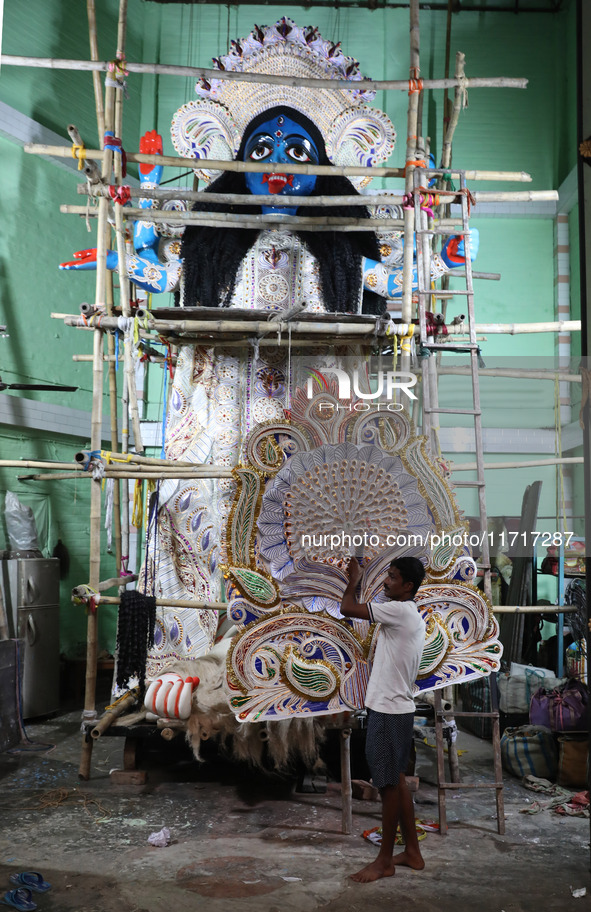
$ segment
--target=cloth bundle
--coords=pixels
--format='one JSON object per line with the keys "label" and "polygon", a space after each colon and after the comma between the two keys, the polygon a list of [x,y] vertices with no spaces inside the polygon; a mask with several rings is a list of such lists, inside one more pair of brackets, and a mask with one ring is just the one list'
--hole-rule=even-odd
{"label": "cloth bundle", "polygon": [[530,724],[544,726],[554,732],[586,731],[588,726],[587,718],[588,692],[586,686],[576,678],[570,678],[565,684],[551,690],[541,687],[532,695],[530,706]]}

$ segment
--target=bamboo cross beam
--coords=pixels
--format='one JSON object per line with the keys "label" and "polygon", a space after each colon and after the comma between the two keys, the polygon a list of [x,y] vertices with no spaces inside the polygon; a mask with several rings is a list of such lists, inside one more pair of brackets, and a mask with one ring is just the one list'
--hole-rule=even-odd
{"label": "bamboo cross beam", "polygon": [[[243,215],[235,213],[207,213],[158,210],[150,210],[149,221],[183,225],[201,224],[224,225],[234,228],[254,227],[261,229],[268,225],[288,226],[295,229],[310,228],[331,230],[338,229],[360,231],[374,231],[380,228],[402,228],[404,224],[402,219],[383,218],[360,218],[324,216],[309,217],[275,214],[255,214]],[[127,207],[122,213],[126,219],[133,221],[142,219],[146,221],[146,209]],[[458,218],[437,220],[437,227],[442,230],[449,229],[451,232],[461,230],[461,225]]]}
{"label": "bamboo cross beam", "polygon": [[[212,334],[239,333],[245,336],[271,332],[277,333],[308,334],[315,336],[328,336],[334,339],[334,344],[339,344],[344,337],[359,338],[365,336],[370,340],[374,338],[387,339],[390,335],[406,336],[413,325],[415,336],[421,332],[418,324],[396,323],[390,322],[382,326],[378,323],[337,322],[333,324],[317,323],[300,319],[292,322],[278,321],[270,325],[268,321],[231,319],[197,320],[185,320],[180,315],[178,320],[149,320],[147,326],[149,330],[157,333],[196,334]],[[475,324],[475,332],[479,334],[505,334],[575,332],[581,332],[581,320],[529,323],[515,323]],[[80,316],[51,313],[52,318],[64,319],[65,325],[87,329]],[[97,328],[107,331],[118,328],[118,318],[104,316]],[[448,324],[446,328],[448,336],[468,334],[462,325]],[[446,337],[437,334],[436,338],[439,342]],[[183,314],[180,307],[179,315]]]}
{"label": "bamboo cross beam", "polygon": [[[584,464],[584,457],[557,457],[555,458],[509,462],[487,463],[483,465],[484,470],[527,468],[546,466]],[[477,470],[477,462],[452,465],[452,472],[471,471]]]}
{"label": "bamboo cross beam", "polygon": [[[321,216],[317,217],[295,216],[276,214],[252,214],[244,215],[235,213],[187,212],[150,209],[149,221],[155,223],[175,224],[180,227],[195,225],[236,229],[253,229],[260,230],[273,225],[303,230],[312,230],[320,232],[332,232],[337,228],[345,232],[374,232],[382,227],[388,230],[403,229],[404,223],[403,219],[388,218],[382,219]],[[416,231],[416,235],[453,235],[463,231],[459,218],[437,219],[437,227]],[[121,214],[121,207],[116,206],[116,216],[133,222],[137,220],[146,220],[146,210],[127,207]],[[88,219],[89,213],[86,207],[67,204],[61,204],[60,213],[78,215]]]}
{"label": "bamboo cross beam", "polygon": [[[582,383],[582,379],[581,374],[568,373],[562,370],[517,368],[483,368],[478,370],[479,376],[484,376],[519,379],[539,379],[566,382]],[[453,367],[440,366],[437,371],[442,375],[462,375],[467,376],[471,374],[471,367],[451,366]]]}
{"label": "bamboo cross beam", "polygon": [[527,606],[500,606],[492,605],[492,611],[496,614],[543,614],[566,613],[572,612],[578,610],[577,605]]}
{"label": "bamboo cross beam", "polygon": [[[374,91],[409,91],[409,80],[379,80],[373,81],[368,79],[356,81],[307,78],[284,75],[263,74],[229,71],[208,68],[149,63],[136,63],[125,60],[125,68],[129,73],[204,78],[208,80],[231,80],[269,85],[298,86],[335,91],[357,92],[363,89]],[[63,58],[49,58],[2,54],[0,60],[2,65],[52,69],[107,72],[109,68],[109,61],[82,60]],[[526,89],[528,82],[526,78],[498,77],[477,77],[464,80],[466,88],[511,88]],[[458,80],[454,78],[423,80],[423,89],[448,89],[458,85]]]}
{"label": "bamboo cross beam", "polygon": [[[190,190],[186,188],[154,188],[130,187],[131,197],[161,200],[181,200],[187,202],[204,202],[243,206],[268,204],[268,196],[257,194],[227,193]],[[401,205],[404,197],[399,193],[388,191],[380,194],[298,196],[298,207],[326,207],[347,206],[363,208],[369,206],[392,205]],[[525,191],[473,191],[472,195],[476,203],[511,202],[557,201],[559,197],[558,190],[527,190]],[[90,184],[86,183],[77,185],[77,194],[93,197],[105,196],[111,199],[108,187],[100,184]],[[293,199],[277,195],[273,202],[277,208],[293,205]],[[452,204],[459,198],[456,191],[437,190],[439,197],[449,197],[448,203]]]}
{"label": "bamboo cross beam", "polygon": [[[127,161],[178,168],[218,170],[225,171],[265,173],[269,169],[265,163],[192,158],[127,152]],[[404,169],[388,167],[339,166],[333,165],[282,163],[274,163],[273,168],[275,173],[339,176],[366,176],[378,178],[394,177],[399,178],[404,177]],[[531,182],[532,176],[524,171],[515,172],[454,169],[448,173],[453,177],[463,173],[468,181],[494,181]],[[26,143],[23,150],[30,154],[48,155],[54,157],[69,158],[74,156],[71,146]],[[85,153],[86,157],[101,161],[106,153],[101,150],[87,149]]]}
{"label": "bamboo cross beam", "polygon": [[[209,472],[164,471],[146,472],[139,469],[135,470],[131,467],[122,473],[107,473],[95,480],[99,482],[104,478],[111,478],[119,480],[159,480],[185,478],[190,480],[197,479],[233,478],[232,470],[224,467],[214,468]],[[93,476],[89,473],[78,474],[74,473],[61,473],[43,473],[17,476],[17,480],[26,481],[32,480],[39,481],[49,481],[78,479],[89,479],[93,480]]]}
{"label": "bamboo cross beam", "polygon": [[[179,467],[195,468],[194,463],[180,461],[174,462],[170,460],[144,456],[136,453],[121,453],[114,451],[101,451],[101,457],[106,463],[112,467],[116,464],[127,465],[136,463],[141,465],[156,466],[168,466],[173,464]],[[74,458],[77,464],[83,465],[90,457],[90,452],[82,450],[76,453]]]}
{"label": "bamboo cross beam", "polygon": [[58,462],[54,462],[38,460],[21,460],[0,460],[0,467],[38,468],[48,469],[50,468],[62,470],[67,470],[81,472],[82,467],[73,463]]}
{"label": "bamboo cross beam", "polygon": [[[228,607],[228,603],[219,601],[199,601],[176,599],[156,598],[155,601],[157,607],[184,608],[192,608],[198,610],[210,610],[214,611],[221,610],[226,610]],[[107,604],[118,605],[122,600],[118,597],[104,596],[100,595],[100,604]]]}

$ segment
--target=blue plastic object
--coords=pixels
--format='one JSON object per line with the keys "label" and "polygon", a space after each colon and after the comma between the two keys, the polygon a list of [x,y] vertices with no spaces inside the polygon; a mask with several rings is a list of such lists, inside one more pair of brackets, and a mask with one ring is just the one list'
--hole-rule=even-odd
{"label": "blue plastic object", "polygon": [[50,889],[51,884],[45,881],[43,875],[37,872],[22,872],[20,873],[15,873],[10,875],[10,882],[16,885],[25,887],[35,892],[43,893]]}

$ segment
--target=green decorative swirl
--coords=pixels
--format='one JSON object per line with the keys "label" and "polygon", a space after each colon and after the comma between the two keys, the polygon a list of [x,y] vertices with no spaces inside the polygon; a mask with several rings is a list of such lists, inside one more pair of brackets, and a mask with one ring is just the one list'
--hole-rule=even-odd
{"label": "green decorative swirl", "polygon": [[271,607],[278,603],[279,599],[279,594],[272,581],[255,571],[239,567],[231,566],[227,570],[238,587],[242,595],[259,605]]}

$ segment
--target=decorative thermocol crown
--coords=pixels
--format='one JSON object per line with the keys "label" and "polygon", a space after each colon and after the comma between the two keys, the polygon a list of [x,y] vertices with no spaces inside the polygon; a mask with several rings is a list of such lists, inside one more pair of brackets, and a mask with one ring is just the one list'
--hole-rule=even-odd
{"label": "decorative thermocol crown", "polygon": [[[342,53],[340,46],[322,38],[317,29],[312,27],[300,28],[291,19],[284,17],[272,26],[255,27],[247,38],[231,42],[230,53],[213,59],[216,70],[344,81],[352,83],[350,90],[244,82],[235,80],[200,79],[195,89],[201,100],[187,103],[178,110],[172,121],[172,141],[179,154],[189,157],[229,160],[235,157],[246,128],[254,117],[271,108],[280,105],[290,107],[303,114],[315,123],[324,138],[328,157],[333,164],[371,166],[386,161],[394,148],[395,132],[393,125],[385,113],[366,104],[375,97],[375,91],[355,88],[354,83],[362,79],[358,62]],[[207,180],[214,172],[204,171],[199,174]]]}

